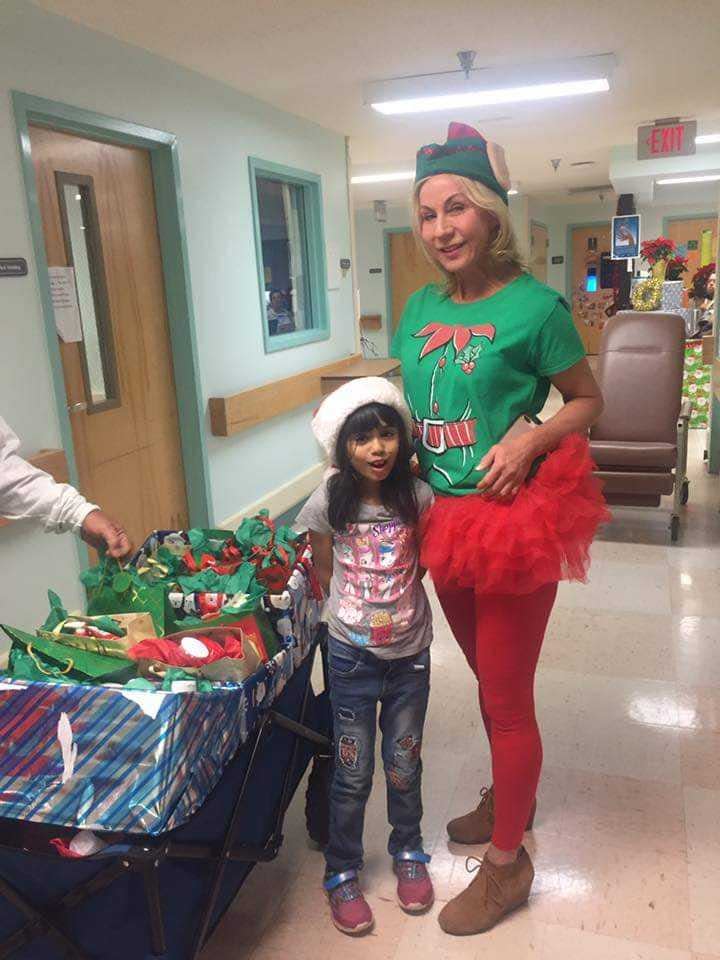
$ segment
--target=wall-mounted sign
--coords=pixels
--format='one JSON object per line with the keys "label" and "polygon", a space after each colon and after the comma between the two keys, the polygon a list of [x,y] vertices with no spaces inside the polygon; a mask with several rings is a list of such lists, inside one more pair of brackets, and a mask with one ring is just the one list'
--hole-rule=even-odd
{"label": "wall-mounted sign", "polygon": [[612,248],[611,253],[611,259],[630,259],[638,257],[640,252],[640,216],[636,215],[614,216],[612,220],[611,239]]}
{"label": "wall-mounted sign", "polygon": [[370,274],[382,274],[382,268],[378,267],[374,268],[370,268],[369,271]]}
{"label": "wall-mounted sign", "polygon": [[691,155],[696,154],[696,142],[697,122],[693,120],[684,122],[664,122],[638,127],[637,156],[638,160]]}
{"label": "wall-mounted sign", "polygon": [[28,272],[27,261],[23,258],[0,258],[0,278],[20,277],[27,276]]}
{"label": "wall-mounted sign", "polygon": [[561,255],[551,256],[551,263],[554,265],[559,265],[564,263],[564,256]]}
{"label": "wall-mounted sign", "polygon": [[346,258],[342,258],[340,261],[340,266],[341,270],[346,271],[350,269],[351,263],[350,259]]}

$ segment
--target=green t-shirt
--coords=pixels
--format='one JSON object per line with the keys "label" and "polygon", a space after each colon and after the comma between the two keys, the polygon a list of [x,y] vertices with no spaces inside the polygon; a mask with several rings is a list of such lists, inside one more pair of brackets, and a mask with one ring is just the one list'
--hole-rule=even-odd
{"label": "green t-shirt", "polygon": [[496,293],[480,301],[458,304],[443,294],[437,285],[429,284],[409,297],[392,344],[391,355],[401,361],[405,392],[417,428],[418,454],[423,474],[435,491],[449,496],[474,492],[481,475],[474,469],[491,446],[500,441],[512,424],[524,414],[537,415],[542,409],[549,393],[550,377],[571,367],[585,356],[585,350],[564,300],[557,292],[524,273]]}

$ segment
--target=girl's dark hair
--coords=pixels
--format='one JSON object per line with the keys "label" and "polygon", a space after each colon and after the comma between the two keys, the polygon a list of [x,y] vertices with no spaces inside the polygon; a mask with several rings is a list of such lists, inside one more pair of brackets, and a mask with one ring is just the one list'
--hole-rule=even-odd
{"label": "girl's dark hair", "polygon": [[353,438],[366,434],[379,427],[394,427],[399,433],[399,446],[397,458],[390,474],[381,484],[381,494],[383,505],[407,523],[415,523],[418,519],[418,507],[410,464],[412,452],[405,423],[399,413],[391,406],[374,402],[362,406],[349,415],[342,426],[336,444],[335,462],[339,471],[328,480],[328,514],[330,525],[340,533],[349,523],[356,522],[361,500],[360,480],[352,467],[347,445]]}

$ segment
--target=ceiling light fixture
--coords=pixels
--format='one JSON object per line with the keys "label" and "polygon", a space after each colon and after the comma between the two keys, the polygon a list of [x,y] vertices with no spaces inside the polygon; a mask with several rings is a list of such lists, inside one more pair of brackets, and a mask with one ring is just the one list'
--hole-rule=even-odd
{"label": "ceiling light fixture", "polygon": [[708,175],[665,178],[656,180],[656,185],[671,185],[695,183],[720,181],[720,174],[714,174]]}
{"label": "ceiling light fixture", "polygon": [[516,188],[512,188],[508,190],[508,196],[514,196],[519,194],[519,190]]}
{"label": "ceiling light fixture", "polygon": [[403,171],[354,176],[350,179],[352,184],[367,184],[404,181],[412,180],[415,176],[415,171],[414,170]]}
{"label": "ceiling light fixture", "polygon": [[712,134],[705,134],[696,136],[695,140],[696,144],[720,143],[720,133],[714,133]]}
{"label": "ceiling light fixture", "polygon": [[498,68],[468,68],[468,54],[473,51],[463,51],[459,56],[463,69],[442,73],[421,75],[371,83],[364,88],[364,101],[375,110],[386,115],[409,114],[509,103],[527,102],[604,92],[610,89],[609,80],[615,60],[612,54],[576,58],[564,61],[551,61]]}

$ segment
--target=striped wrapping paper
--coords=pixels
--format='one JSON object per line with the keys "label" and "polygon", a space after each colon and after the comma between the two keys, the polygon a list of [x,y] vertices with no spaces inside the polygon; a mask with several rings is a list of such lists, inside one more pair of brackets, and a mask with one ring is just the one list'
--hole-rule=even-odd
{"label": "striped wrapping paper", "polygon": [[158,691],[128,691],[113,687],[18,681],[7,678],[0,680],[0,817],[104,831],[157,835],[182,825],[197,810],[218,781],[226,764],[252,733],[262,713],[279,697],[291,676],[312,647],[319,620],[320,604],[311,596],[306,572],[298,565],[284,594],[273,598],[277,627],[284,643],[276,656],[242,684],[225,685],[205,694],[175,694]]}

